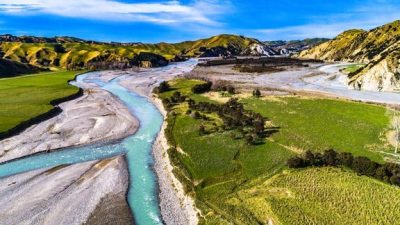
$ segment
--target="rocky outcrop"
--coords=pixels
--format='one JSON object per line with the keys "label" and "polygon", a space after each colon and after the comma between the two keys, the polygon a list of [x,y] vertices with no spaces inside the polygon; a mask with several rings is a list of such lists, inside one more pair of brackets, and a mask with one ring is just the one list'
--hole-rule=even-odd
{"label": "rocky outcrop", "polygon": [[270,41],[264,42],[264,44],[280,55],[288,55],[297,54],[302,51],[309,49],[325,42],[329,41],[329,39],[323,38],[311,38],[309,39],[300,40],[286,41]]}
{"label": "rocky outcrop", "polygon": [[349,74],[349,85],[357,89],[379,91],[399,91],[400,73],[399,75],[400,65],[400,21],[396,21],[368,31],[360,30],[351,30],[344,32],[332,40],[305,51],[301,52],[300,57],[307,58],[321,59],[328,61],[341,61],[354,62],[366,64],[364,68]]}
{"label": "rocky outcrop", "polygon": [[370,65],[352,77],[350,79],[350,85],[355,89],[359,89],[375,91],[387,91],[400,92],[400,54],[395,53],[387,57],[376,64]]}
{"label": "rocky outcrop", "polygon": [[278,55],[278,53],[274,51],[274,50],[263,44],[259,43],[255,43],[253,44],[252,44],[246,49],[242,52],[242,55],[247,56],[269,56]]}

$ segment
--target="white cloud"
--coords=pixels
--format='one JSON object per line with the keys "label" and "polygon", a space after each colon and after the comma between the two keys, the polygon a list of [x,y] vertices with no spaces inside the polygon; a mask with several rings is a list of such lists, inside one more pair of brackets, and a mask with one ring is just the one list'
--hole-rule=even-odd
{"label": "white cloud", "polygon": [[400,19],[400,5],[392,3],[394,1],[386,0],[374,1],[367,1],[362,5],[344,12],[335,14],[326,15],[322,17],[312,17],[309,22],[301,25],[278,28],[272,28],[260,29],[249,31],[261,39],[265,40],[288,39],[286,40],[300,39],[316,37],[323,37],[332,38],[346,30],[351,29],[363,29],[368,30],[396,20]]}
{"label": "white cloud", "polygon": [[18,15],[24,15],[44,13],[66,17],[111,21],[144,22],[167,24],[176,24],[184,22],[190,22],[207,25],[219,25],[212,17],[223,13],[223,2],[215,0],[195,0],[189,4],[183,4],[176,0],[166,1],[161,1],[157,3],[126,3],[115,0],[68,0],[64,1],[54,0],[0,0],[0,12]]}

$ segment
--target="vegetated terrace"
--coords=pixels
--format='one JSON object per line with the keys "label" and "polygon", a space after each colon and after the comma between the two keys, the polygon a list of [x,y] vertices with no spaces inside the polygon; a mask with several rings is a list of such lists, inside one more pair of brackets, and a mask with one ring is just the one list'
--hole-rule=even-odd
{"label": "vegetated terrace", "polygon": [[57,72],[42,73],[11,78],[0,79],[0,133],[4,132],[16,126],[20,123],[47,112],[53,108],[54,106],[50,104],[51,101],[57,99],[72,95],[77,93],[79,89],[76,87],[68,84],[68,80],[73,80],[77,73],[76,71],[61,71]]}
{"label": "vegetated terrace", "polygon": [[[355,173],[341,169],[306,169],[290,172],[286,166],[286,161],[291,157],[302,153],[306,150],[321,151],[331,148],[361,156],[366,156],[380,163],[385,159],[380,151],[388,151],[392,149],[382,137],[388,128],[389,120],[384,107],[347,101],[330,99],[296,97],[247,97],[240,100],[246,109],[262,115],[266,118],[265,130],[278,130],[266,137],[264,142],[252,144],[248,142],[246,137],[251,131],[246,128],[241,129],[224,127],[224,118],[213,111],[189,109],[188,99],[193,99],[196,103],[205,102],[221,105],[207,94],[193,94],[192,87],[205,82],[197,80],[178,79],[170,82],[170,90],[158,95],[162,100],[178,97],[176,102],[169,103],[168,127],[166,133],[171,145],[175,147],[168,151],[175,167],[175,173],[185,185],[186,190],[196,198],[196,204],[202,211],[201,223],[214,224],[255,224],[272,222],[287,224],[308,224],[312,222],[320,224],[330,224],[326,221],[344,221],[339,212],[345,210],[350,218],[358,217],[355,221],[363,221],[371,215],[379,216],[374,219],[382,224],[389,224],[397,219],[397,215],[393,213],[382,214],[376,210],[391,211],[388,202],[399,200],[394,196],[400,195],[395,187],[367,177],[359,177]],[[378,190],[384,190],[391,193],[366,204],[360,197],[374,194]],[[317,204],[319,215],[312,214],[311,202],[323,202],[332,201],[332,207],[328,204]],[[329,189],[330,185],[321,178],[329,175],[337,188],[333,191]],[[299,186],[313,188],[312,193],[322,193],[314,196],[309,189],[295,189]],[[306,178],[291,182],[298,174]],[[350,214],[357,207],[362,207],[358,214]],[[293,204],[297,201],[300,205],[304,200],[304,208]],[[350,199],[346,204],[342,204],[343,199]],[[281,179],[290,179],[282,184]],[[222,98],[228,94],[220,92]]]}

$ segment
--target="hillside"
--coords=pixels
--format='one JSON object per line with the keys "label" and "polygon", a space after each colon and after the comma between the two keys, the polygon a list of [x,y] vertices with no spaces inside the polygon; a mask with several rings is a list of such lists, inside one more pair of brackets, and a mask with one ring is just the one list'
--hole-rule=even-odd
{"label": "hillside", "polygon": [[0,78],[5,77],[9,77],[21,74],[25,74],[37,72],[41,71],[41,69],[37,67],[31,65],[13,61],[12,60],[2,59],[0,57]]}
{"label": "hillside", "polygon": [[46,38],[27,36],[18,37],[10,35],[2,35],[0,38],[0,56],[5,59],[10,60],[17,63],[21,63],[40,68],[84,69],[100,69],[125,68],[133,66],[154,67],[165,65],[169,61],[178,61],[188,57],[198,57],[227,56],[246,54],[248,55],[253,54],[257,55],[272,54],[260,41],[242,36],[228,35],[221,35],[195,41],[190,41],[172,44],[168,43],[149,44],[137,43],[110,43],[87,41],[76,38],[68,37],[62,37]]}
{"label": "hillside", "polygon": [[284,55],[291,54],[296,54],[304,50],[306,50],[315,46],[323,43],[329,41],[329,39],[323,38],[312,38],[308,39],[301,40],[285,41],[281,40],[275,41],[268,41],[264,42],[264,44],[271,48],[276,52],[280,54],[286,54]]}
{"label": "hillside", "polygon": [[300,57],[319,59],[330,61],[340,61],[355,62],[365,64],[365,66],[354,72],[349,74],[349,85],[356,89],[387,91],[400,91],[400,85],[400,21],[398,20],[393,22],[368,31],[353,29],[344,32],[332,40],[321,44],[311,49],[301,52]]}

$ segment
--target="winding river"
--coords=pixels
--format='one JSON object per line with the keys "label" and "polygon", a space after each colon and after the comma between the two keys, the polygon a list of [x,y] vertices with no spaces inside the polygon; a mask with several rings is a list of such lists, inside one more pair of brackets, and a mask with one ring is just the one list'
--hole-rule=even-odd
{"label": "winding river", "polygon": [[[68,148],[49,153],[32,155],[21,159],[16,160],[0,165],[0,177],[4,177],[33,170],[44,168],[49,168],[61,165],[78,163],[95,160],[103,159],[122,154],[126,154],[129,169],[130,179],[130,184],[128,194],[128,201],[137,224],[162,224],[159,205],[156,175],[153,170],[152,146],[157,135],[161,128],[163,121],[163,117],[155,106],[145,97],[139,95],[125,88],[121,85],[121,81],[133,74],[125,73],[119,74],[111,80],[107,81],[102,80],[93,72],[78,76],[75,85],[80,86],[89,84],[94,85],[108,91],[116,96],[127,106],[130,111],[140,122],[140,126],[137,132],[121,141],[116,143],[92,145],[88,146],[72,148]],[[143,77],[153,72],[159,72],[168,71],[168,67],[165,69],[153,70],[143,73]]]}
{"label": "winding river", "polygon": [[[0,165],[0,178],[38,169],[49,168],[61,165],[79,163],[89,161],[109,158],[118,155],[125,154],[127,159],[130,178],[130,184],[128,194],[128,201],[137,224],[163,224],[160,212],[156,176],[153,170],[153,164],[152,147],[155,139],[162,126],[163,118],[159,111],[148,99],[126,88],[122,83],[128,79],[149,79],[153,84],[163,79],[162,75],[168,74],[173,76],[181,73],[174,72],[173,68],[181,66],[190,71],[198,62],[189,60],[189,62],[178,64],[173,64],[164,68],[152,69],[142,73],[116,72],[112,79],[108,80],[101,79],[101,72],[95,72],[79,75],[75,84],[78,86],[93,85],[108,91],[116,96],[127,106],[130,111],[140,122],[140,127],[136,133],[118,142],[101,144],[70,148],[66,148],[61,150],[43,154],[37,154],[8,162]],[[293,86],[297,85],[299,78],[292,75],[290,79],[284,81]],[[268,86],[269,83],[264,80],[261,84]],[[289,82],[296,77],[296,82],[291,83]],[[261,79],[262,76],[254,78],[257,84],[257,79]],[[280,81],[286,77],[280,76],[278,80]],[[275,85],[279,83],[270,81]],[[382,97],[382,93],[379,93],[379,97]],[[393,98],[392,93],[388,97]],[[314,81],[311,83],[319,83]],[[351,95],[347,97],[355,97]]]}

